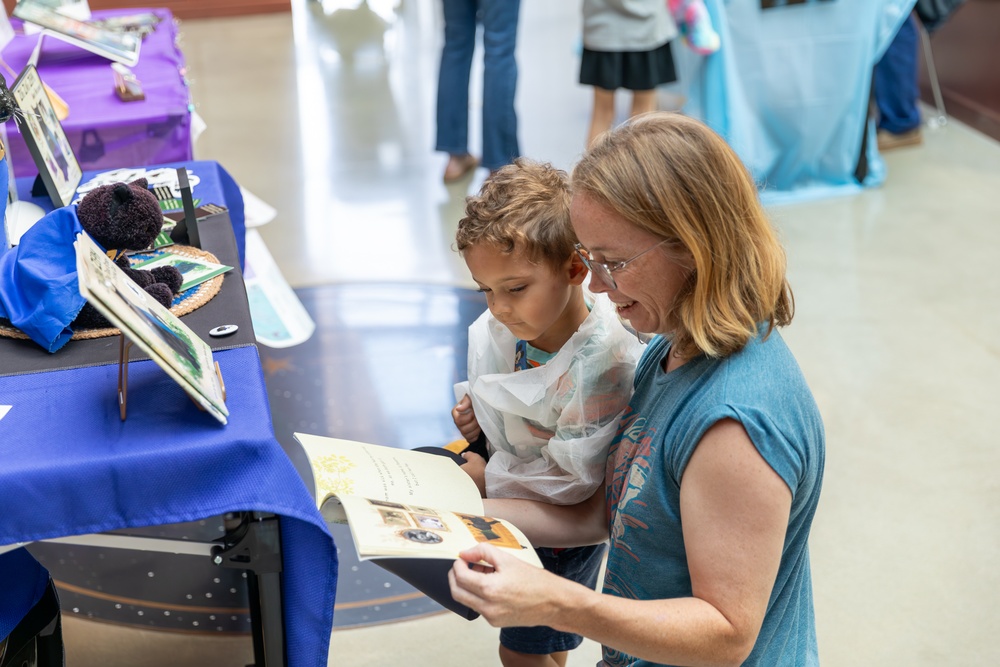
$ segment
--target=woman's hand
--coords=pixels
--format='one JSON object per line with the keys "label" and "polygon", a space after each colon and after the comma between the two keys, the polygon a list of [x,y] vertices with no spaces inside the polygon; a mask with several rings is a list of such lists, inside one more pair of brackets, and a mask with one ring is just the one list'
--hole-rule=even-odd
{"label": "woman's hand", "polygon": [[456,426],[466,440],[471,443],[476,441],[481,433],[481,430],[473,410],[470,397],[466,394],[453,408],[451,412],[454,422]]}
{"label": "woman's hand", "polygon": [[460,554],[461,560],[457,560],[449,573],[449,582],[453,599],[479,612],[494,627],[551,625],[561,605],[556,601],[567,598],[562,592],[563,582],[573,587],[577,585],[525,562],[488,544],[481,544]]}
{"label": "woman's hand", "polygon": [[485,476],[486,460],[478,454],[473,452],[465,452],[460,455],[467,461],[461,467],[473,480],[476,484],[480,492],[482,498],[486,498]]}

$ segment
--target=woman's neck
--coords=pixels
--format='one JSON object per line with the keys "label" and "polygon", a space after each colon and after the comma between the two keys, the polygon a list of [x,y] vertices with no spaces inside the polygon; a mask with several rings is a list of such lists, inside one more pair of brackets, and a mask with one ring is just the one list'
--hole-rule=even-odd
{"label": "woman's neck", "polygon": [[674,344],[672,343],[666,355],[661,363],[663,368],[664,372],[668,373],[682,366],[692,359],[692,357],[681,355],[679,350],[675,348]]}

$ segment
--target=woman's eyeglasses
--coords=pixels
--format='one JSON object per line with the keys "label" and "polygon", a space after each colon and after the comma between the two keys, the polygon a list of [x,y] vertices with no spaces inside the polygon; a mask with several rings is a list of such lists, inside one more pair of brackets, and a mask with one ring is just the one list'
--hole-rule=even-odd
{"label": "woman's eyeglasses", "polygon": [[630,258],[622,261],[612,262],[598,262],[591,257],[590,251],[586,249],[579,243],[574,244],[576,252],[584,264],[594,275],[598,277],[613,290],[617,289],[617,284],[612,275],[613,273],[621,270],[634,261],[652,250],[668,242],[669,240],[665,239]]}

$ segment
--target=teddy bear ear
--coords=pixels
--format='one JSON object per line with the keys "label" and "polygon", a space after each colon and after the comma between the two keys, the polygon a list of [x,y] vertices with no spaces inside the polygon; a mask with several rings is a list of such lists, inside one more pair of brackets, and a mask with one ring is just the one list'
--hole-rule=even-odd
{"label": "teddy bear ear", "polygon": [[148,189],[148,181],[145,177],[141,177],[131,182],[130,185],[140,187],[144,189]]}

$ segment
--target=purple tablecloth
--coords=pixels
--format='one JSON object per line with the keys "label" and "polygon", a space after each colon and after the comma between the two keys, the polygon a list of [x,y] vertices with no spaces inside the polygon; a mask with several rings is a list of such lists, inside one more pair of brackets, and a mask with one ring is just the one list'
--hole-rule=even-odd
{"label": "purple tablecloth", "polygon": [[[109,60],[49,36],[45,36],[37,66],[40,78],[69,104],[70,114],[61,124],[83,170],[99,170],[192,160],[190,96],[184,75],[185,63],[183,55],[176,43],[177,27],[169,10],[158,8],[94,11],[93,18],[99,18],[152,11],[162,18],[155,31],[143,40],[138,64],[132,69],[145,91],[146,100],[124,103],[116,96]],[[3,60],[17,73],[23,69],[39,39],[39,34],[23,35],[21,20],[11,19],[18,35],[2,51]],[[8,149],[15,177],[34,176],[38,171],[12,120],[7,123]],[[3,73],[9,86],[14,84],[10,73]]]}

